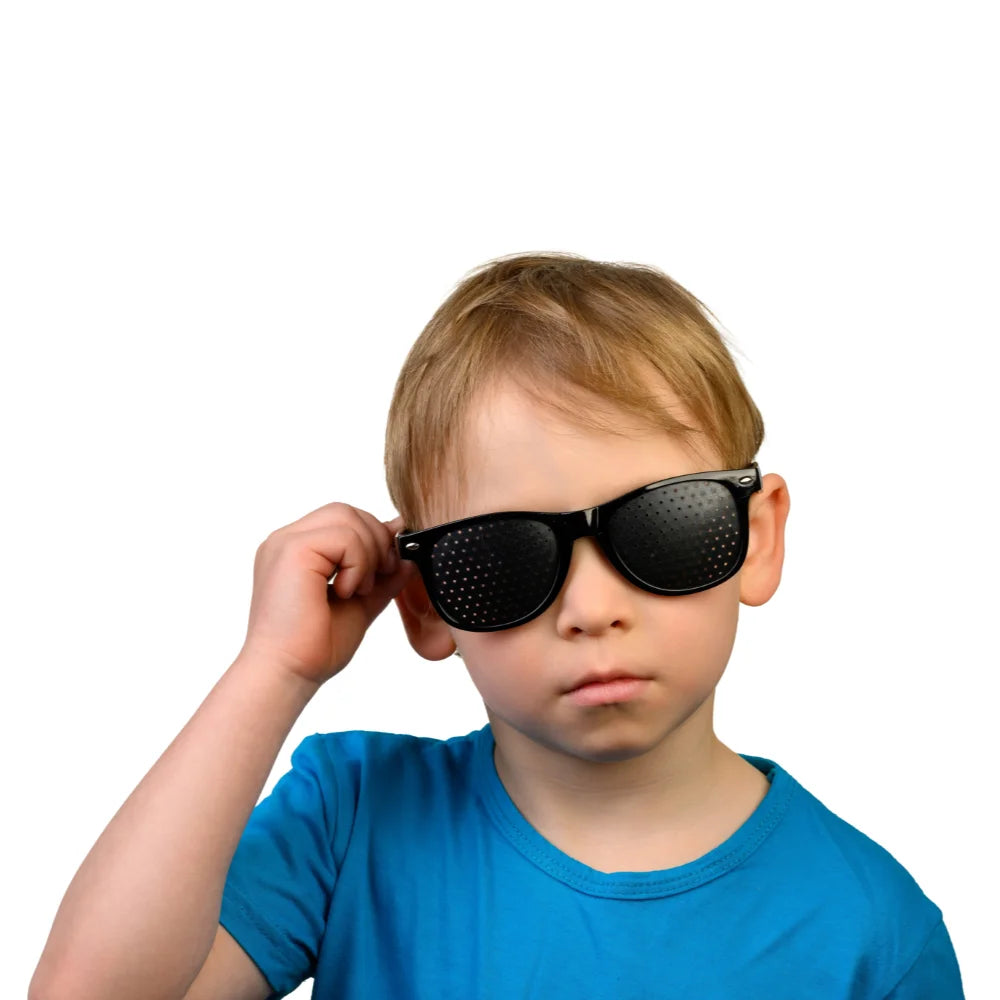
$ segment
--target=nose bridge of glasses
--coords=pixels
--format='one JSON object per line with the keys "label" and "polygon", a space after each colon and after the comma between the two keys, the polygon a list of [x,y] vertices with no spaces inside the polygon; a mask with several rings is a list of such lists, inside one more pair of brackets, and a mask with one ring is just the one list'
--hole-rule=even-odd
{"label": "nose bridge of glasses", "polygon": [[574,542],[579,538],[596,535],[598,530],[598,507],[594,506],[563,515],[562,526],[562,533],[569,549],[571,550]]}
{"label": "nose bridge of glasses", "polygon": [[593,551],[603,560],[610,563],[605,535],[606,519],[602,520],[600,506],[593,506],[566,515],[562,525],[563,540],[565,547],[565,557],[567,569],[572,559],[576,543],[580,539],[590,538]]}

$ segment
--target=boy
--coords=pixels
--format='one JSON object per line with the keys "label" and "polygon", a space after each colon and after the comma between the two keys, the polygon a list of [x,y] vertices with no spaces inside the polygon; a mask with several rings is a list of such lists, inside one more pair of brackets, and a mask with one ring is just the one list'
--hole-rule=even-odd
{"label": "boy", "polygon": [[[389,415],[386,450],[388,488],[401,517],[385,523],[347,504],[330,504],[273,533],[258,549],[247,638],[239,656],[99,839],[66,893],[32,986],[32,997],[283,997],[311,975],[316,998],[700,998],[949,1000],[963,996],[957,964],[940,912],[892,856],[824,808],[777,763],[732,752],[712,732],[714,692],[734,644],[739,604],[765,604],[780,583],[789,500],[785,481],[752,462],[764,436],[761,418],[704,306],[659,271],[554,254],[500,258],[466,278],[434,315],[404,364]],[[449,741],[365,732],[313,735],[302,742],[273,794],[253,808],[284,739],[310,697],[349,662],[369,625],[393,599],[415,651],[431,660],[459,654],[484,700],[490,725]]]}

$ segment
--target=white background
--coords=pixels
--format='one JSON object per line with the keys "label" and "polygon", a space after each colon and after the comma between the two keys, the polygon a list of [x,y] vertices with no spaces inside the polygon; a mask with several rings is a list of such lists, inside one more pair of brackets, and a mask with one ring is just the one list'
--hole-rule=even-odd
{"label": "white background", "polygon": [[[737,645],[717,698],[717,732],[733,749],[776,759],[831,808],[891,850],[945,913],[971,998],[994,994],[995,824],[997,477],[995,398],[997,185],[995,44],[983,3],[747,4],[451,4],[67,3],[8,3],[0,21],[3,483],[2,496],[3,850],[5,993],[22,996],[70,879],[105,825],[232,661],[244,639],[255,549],[270,531],[336,499],[392,517],[381,468],[386,407],[405,352],[438,304],[467,270],[499,254],[545,248],[658,265],[704,300],[724,324],[768,430],[760,467],[786,477],[792,500],[783,585],[769,605],[743,609]],[[268,792],[300,740],[312,732],[363,727],[446,737],[481,727],[486,716],[458,658],[430,664],[411,651],[391,605],[349,666],[304,711],[275,764]]]}

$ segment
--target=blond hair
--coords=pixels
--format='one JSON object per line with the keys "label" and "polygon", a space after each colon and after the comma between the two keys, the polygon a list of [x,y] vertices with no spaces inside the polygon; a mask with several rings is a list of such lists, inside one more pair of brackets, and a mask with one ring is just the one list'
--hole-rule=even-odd
{"label": "blond hair", "polygon": [[[539,402],[584,427],[608,430],[607,414],[617,409],[637,418],[641,424],[683,438],[703,433],[728,468],[744,468],[753,461],[764,437],[763,423],[709,310],[688,291],[656,268],[630,263],[605,263],[563,253],[529,253],[496,258],[469,273],[436,311],[409,352],[396,384],[387,421],[385,463],[389,494],[408,530],[424,527],[433,496],[445,486],[465,483],[463,436],[473,398],[505,377],[513,380]],[[650,387],[649,368],[661,377],[698,424],[695,428],[677,419]],[[581,405],[584,398],[597,396],[608,406]]]}

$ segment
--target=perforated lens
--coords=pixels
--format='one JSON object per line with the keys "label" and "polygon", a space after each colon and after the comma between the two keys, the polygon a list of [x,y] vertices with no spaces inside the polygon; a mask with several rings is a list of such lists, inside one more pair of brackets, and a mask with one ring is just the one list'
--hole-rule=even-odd
{"label": "perforated lens", "polygon": [[608,533],[612,546],[623,563],[639,578],[657,589],[682,592],[705,588],[722,579],[732,570],[740,555],[740,520],[733,495],[724,484],[714,481],[689,481],[652,490],[629,501],[614,512],[609,520]]}
{"label": "perforated lens", "polygon": [[460,627],[490,627],[515,622],[537,609],[550,594],[558,572],[558,550],[556,538],[550,529],[539,522],[515,518],[509,518],[460,528],[443,535],[434,545],[430,555],[439,606]]}

